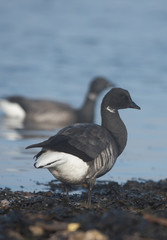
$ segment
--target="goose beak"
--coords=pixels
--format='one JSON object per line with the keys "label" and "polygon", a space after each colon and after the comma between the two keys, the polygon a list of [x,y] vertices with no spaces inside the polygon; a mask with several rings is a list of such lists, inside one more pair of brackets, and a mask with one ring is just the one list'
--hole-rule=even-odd
{"label": "goose beak", "polygon": [[140,110],[141,108],[136,104],[132,101],[129,107],[132,108]]}

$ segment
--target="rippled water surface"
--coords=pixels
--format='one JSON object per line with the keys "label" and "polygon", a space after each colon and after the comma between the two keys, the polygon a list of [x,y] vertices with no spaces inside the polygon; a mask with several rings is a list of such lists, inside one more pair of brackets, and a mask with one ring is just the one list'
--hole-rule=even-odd
{"label": "rippled water surface", "polygon": [[[124,183],[127,179],[137,178],[158,180],[166,177],[167,167],[167,105],[167,33],[166,29],[167,23],[167,2],[163,0],[135,1],[131,0],[123,1],[103,0],[81,1],[73,0],[69,2],[64,0],[58,1],[33,0],[25,1],[17,0],[13,1],[8,0],[0,2],[0,97],[15,94],[37,98],[42,97],[67,102],[77,108],[82,104],[89,84],[92,78],[99,75],[103,75],[119,86],[128,89],[135,102],[141,107],[141,111],[131,110],[121,110],[120,114],[128,129],[128,144],[111,171],[100,179],[105,180],[113,180]],[[35,170],[33,157],[37,150],[24,150],[27,145],[43,140],[56,133],[57,129],[50,131],[30,131],[23,129],[22,124],[5,118],[1,111],[0,118],[0,187],[9,187],[14,190],[20,189],[29,190],[36,190],[45,189],[44,185],[39,185],[35,183],[46,183],[53,178],[48,170]],[[102,92],[96,107],[96,123],[100,123],[100,103],[105,92]]]}

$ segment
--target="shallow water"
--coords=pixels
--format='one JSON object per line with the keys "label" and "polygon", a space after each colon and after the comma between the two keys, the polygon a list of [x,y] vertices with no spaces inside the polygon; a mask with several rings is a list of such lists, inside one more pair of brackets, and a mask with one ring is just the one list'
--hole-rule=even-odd
{"label": "shallow water", "polygon": [[[103,75],[119,86],[128,89],[134,101],[141,107],[141,111],[132,110],[121,110],[120,114],[128,129],[128,143],[124,151],[117,161],[112,170],[101,179],[122,182],[134,178],[159,180],[166,177],[167,167],[167,150],[166,146],[167,138],[167,130],[166,126],[167,114],[166,107],[167,93],[167,35],[166,31],[167,19],[167,4],[165,0],[156,1],[151,0],[135,2],[131,0],[123,1],[96,0],[88,1],[79,1],[73,0],[68,3],[64,1],[33,1],[23,2],[19,0],[13,1],[0,1],[0,87],[0,96],[19,94],[24,96],[49,98],[67,102],[75,107],[79,107],[82,103],[91,79],[96,76]],[[27,145],[40,141],[57,132],[58,131],[32,131],[24,130],[21,123],[5,119],[1,112],[0,119],[0,182],[2,187],[9,187],[14,190],[20,189],[29,190],[40,190],[46,188],[42,185],[37,185],[36,182],[45,183],[54,178],[47,170],[36,170],[33,166],[34,162],[33,157],[37,150],[24,150]],[[100,123],[100,102],[105,93],[100,96],[96,109],[96,123]]]}

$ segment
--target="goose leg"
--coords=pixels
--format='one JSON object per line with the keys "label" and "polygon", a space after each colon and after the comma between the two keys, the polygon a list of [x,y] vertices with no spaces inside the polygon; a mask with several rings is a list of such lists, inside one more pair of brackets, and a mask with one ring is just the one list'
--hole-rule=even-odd
{"label": "goose leg", "polygon": [[91,205],[92,191],[95,183],[95,179],[90,179],[89,184],[89,189],[88,202],[88,208],[92,207],[91,206]]}
{"label": "goose leg", "polygon": [[69,192],[68,185],[65,184],[64,187],[65,185],[66,198],[67,202],[69,202],[70,198],[69,200]]}

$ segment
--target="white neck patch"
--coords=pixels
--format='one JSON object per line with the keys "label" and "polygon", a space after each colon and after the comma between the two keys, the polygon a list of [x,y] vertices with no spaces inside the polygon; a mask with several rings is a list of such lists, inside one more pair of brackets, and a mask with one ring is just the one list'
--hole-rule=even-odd
{"label": "white neck patch", "polygon": [[92,100],[96,100],[97,96],[95,93],[90,93],[88,96],[89,99]]}
{"label": "white neck patch", "polygon": [[106,110],[112,113],[116,113],[116,109],[114,109],[109,106],[108,107],[107,105]]}

